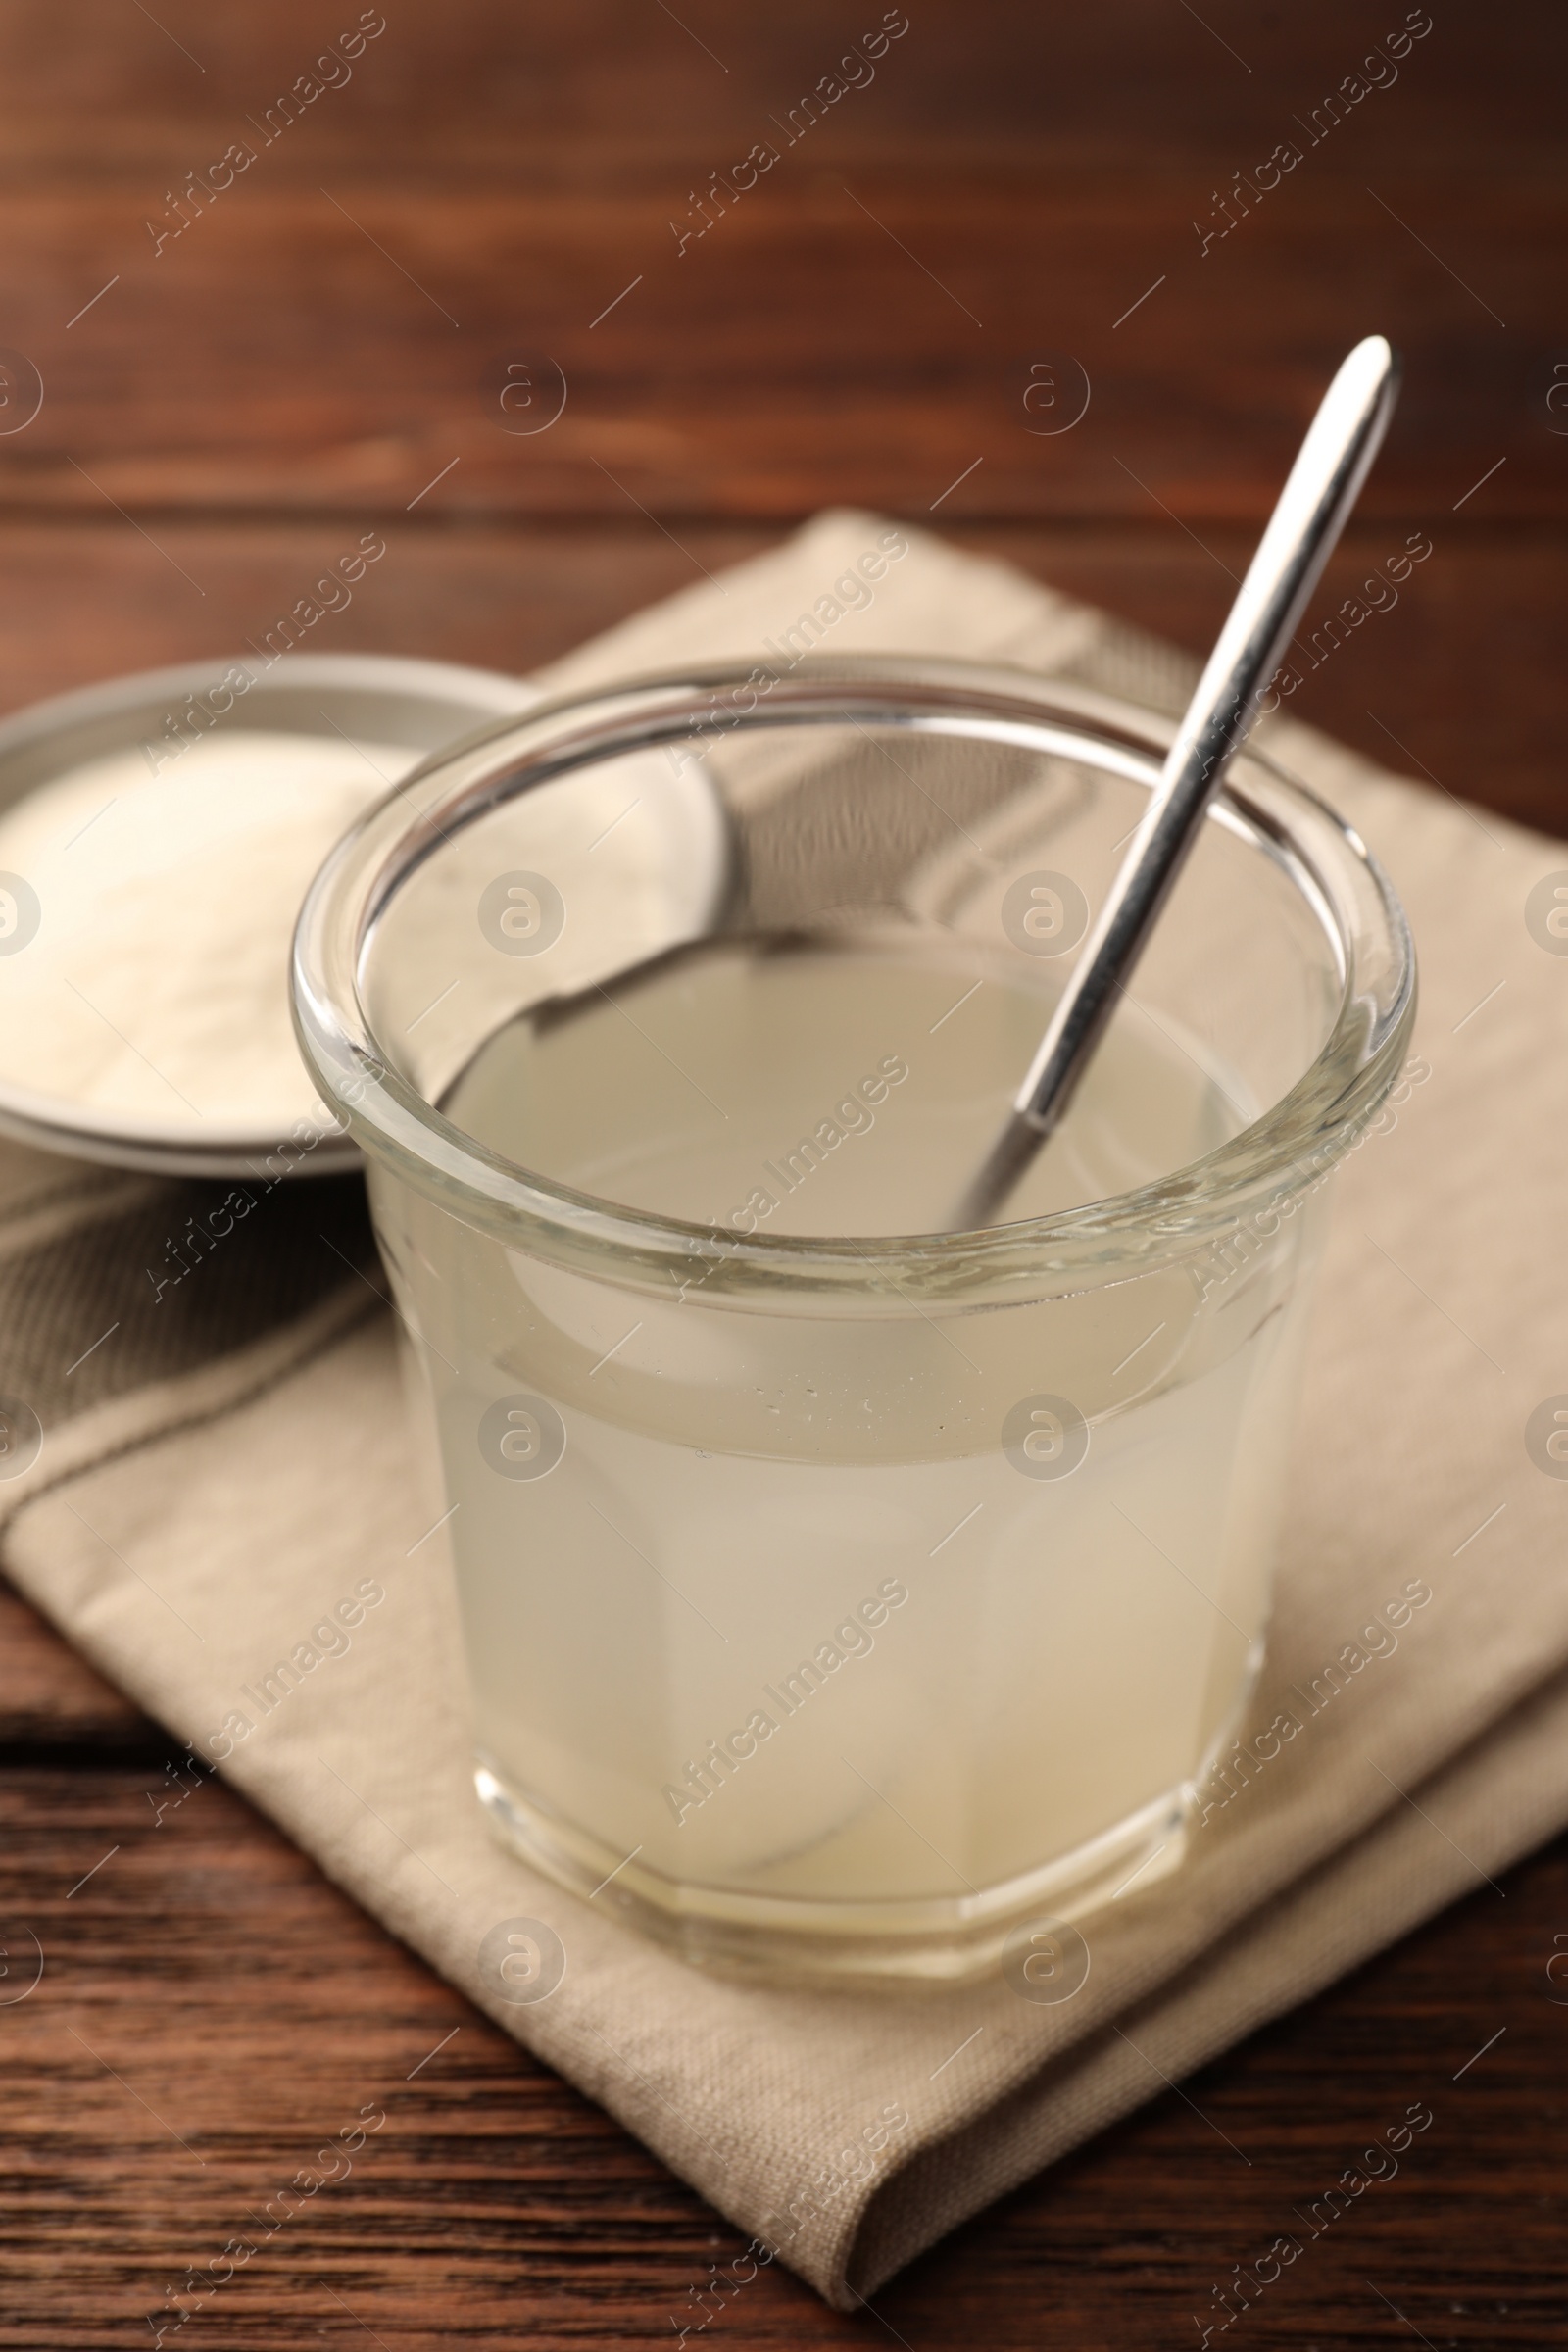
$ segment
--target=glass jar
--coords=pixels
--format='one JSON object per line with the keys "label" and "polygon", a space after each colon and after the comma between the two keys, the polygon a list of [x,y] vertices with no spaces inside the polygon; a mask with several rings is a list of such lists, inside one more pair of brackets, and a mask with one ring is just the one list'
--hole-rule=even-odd
{"label": "glass jar", "polygon": [[[1330,1174],[1398,1075],[1415,1010],[1413,952],[1397,902],[1360,842],[1323,804],[1253,753],[1234,764],[1083,1094],[1093,1146],[1050,1179],[1062,1196],[987,1231],[836,1229],[834,1200],[889,1200],[939,1160],[979,1163],[1158,774],[1168,724],[1102,696],[1015,671],[891,657],[646,680],[542,709],[431,760],[342,842],[312,888],[295,941],[295,1014],[309,1066],[361,1144],[426,1436],[434,1435],[472,1687],[479,1796],[499,1834],[535,1867],[699,1961],[819,1975],[960,1976],[987,1968],[1020,1920],[1071,1917],[1181,1862],[1195,1786],[1244,1711],[1261,1658],[1296,1382]],[[802,1121],[798,1069],[815,1072],[825,1116]],[[497,1038],[528,1041],[481,1086]],[[659,1182],[633,1166],[650,1140],[662,1152]],[[776,1145],[757,1154],[776,1090]]]}

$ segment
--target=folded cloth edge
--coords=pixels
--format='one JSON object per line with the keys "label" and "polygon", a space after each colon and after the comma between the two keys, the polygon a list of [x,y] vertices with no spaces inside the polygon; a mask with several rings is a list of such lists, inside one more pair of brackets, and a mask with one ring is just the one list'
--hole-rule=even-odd
{"label": "folded cloth edge", "polygon": [[[813,2283],[844,2309],[954,2224],[1162,2085],[1107,2034],[1016,2088],[1005,2101],[925,2150],[876,2187],[862,2213],[850,2211],[793,2259]],[[1268,1947],[1309,1889],[1359,1888],[1363,1867],[1370,1891],[1352,1938],[1325,1935],[1303,1975],[1287,1973],[1284,1987],[1258,1996],[1238,2030],[1236,1996],[1215,1994],[1194,2055],[1188,2047],[1170,2056],[1184,2070],[1303,1996],[1461,1891],[1465,1874],[1453,1865],[1400,1888],[1383,1857],[1402,1854],[1415,1833],[1392,1805],[1380,1823],[1274,1901],[1268,1913],[1229,1932],[1233,1943],[1222,1957],[1207,1956],[1135,2014],[1157,2031],[1162,2020],[1192,2015],[1209,1983],[1218,1988],[1238,1975],[1242,1950]],[[82,1470],[234,1408],[270,1378],[285,1380],[330,1342],[331,1315],[318,1329],[310,1316],[220,1365],[220,1382],[233,1384],[227,1400],[194,1408],[198,1380],[171,1383],[158,1400],[148,1391],[70,1427],[71,1462],[55,1451],[46,1483],[18,1482],[11,1503],[15,1511]],[[1166,692],[1191,666],[1187,661],[996,565],[985,564],[1054,631],[1061,671],[1111,692],[1133,693],[1130,673],[1158,676]],[[1568,1794],[1545,1774],[1534,1774],[1533,1805],[1512,1817],[1501,1846],[1472,1838],[1494,1868],[1557,1826],[1568,1809]],[[1514,1755],[1511,1723],[1485,1735],[1421,1787],[1452,1793],[1456,1802]],[[965,2150],[978,2157],[978,2142],[1004,2118],[1002,2142],[960,2186],[954,2181]],[[809,548],[814,535],[880,519],[843,514],[816,518],[792,544]],[[1279,748],[1289,753],[1298,740],[1316,754],[1350,759],[1298,727],[1279,731]],[[1552,1704],[1551,1686],[1517,1710],[1517,1723],[1530,1723]],[[577,683],[560,674],[576,664],[591,669],[596,647],[558,664],[548,683]],[[1056,2122],[1026,2115],[1048,2095],[1064,2110]],[[651,617],[640,616],[602,642],[606,652]],[[711,606],[711,590],[691,590],[693,614]],[[760,571],[775,558],[768,554],[740,568]],[[49,1592],[32,1578],[34,1596],[47,1609]],[[949,2181],[938,2193],[928,2176],[945,2171]],[[1368,1917],[1377,1920],[1370,1940],[1360,1931]],[[621,660],[638,661],[629,643]]]}

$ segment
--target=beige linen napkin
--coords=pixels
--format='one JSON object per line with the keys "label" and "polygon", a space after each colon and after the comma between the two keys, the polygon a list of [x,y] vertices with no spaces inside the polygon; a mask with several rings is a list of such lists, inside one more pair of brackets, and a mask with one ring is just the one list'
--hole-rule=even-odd
{"label": "beige linen napkin", "polygon": [[[1423,956],[1422,1059],[1396,1112],[1336,1178],[1337,1215],[1316,1318],[1270,1656],[1250,1726],[1211,1783],[1188,1867],[1083,1923],[1093,1965],[1073,1998],[1039,2006],[1003,1984],[897,1998],[758,1988],[700,1976],[616,1925],[613,1886],[588,1904],[562,1893],[492,1844],[475,1806],[449,1564],[412,1491],[390,1329],[370,1284],[341,1267],[363,1243],[351,1190],[289,1186],[204,1252],[155,1308],[122,1301],[128,1264],[181,1231],[201,1191],[72,1171],[14,1151],[0,1169],[0,1314],[11,1299],[3,1389],[41,1399],[42,1454],[5,1487],[9,1572],[95,1662],[185,1740],[201,1745],[267,1672],[343,1604],[354,1625],[236,1748],[224,1771],[358,1899],[518,2037],[614,2113],[759,2243],[725,2273],[735,2290],[774,2251],[843,2309],[985,2202],[1500,1869],[1568,1820],[1568,1476],[1544,1444],[1568,1369],[1558,1159],[1568,1124],[1568,1060],[1559,1048],[1568,964],[1530,893],[1568,865],[1568,849],[1392,779],[1297,725],[1271,721],[1272,752],[1346,810],[1392,871]],[[826,650],[933,651],[1019,662],[1170,708],[1192,674],[1187,662],[1015,575],[910,531],[868,606],[833,587],[890,526],[875,516],[827,514],[783,547],[628,622],[548,673],[562,687],[691,659],[751,658],[815,611]],[[520,1918],[546,1922],[565,1947],[565,1976],[547,2000],[514,2005],[484,1938]],[[121,1303],[121,1331],[67,1378],[64,1364]],[[1301,1728],[1285,1743],[1265,1728],[1287,1710]]]}

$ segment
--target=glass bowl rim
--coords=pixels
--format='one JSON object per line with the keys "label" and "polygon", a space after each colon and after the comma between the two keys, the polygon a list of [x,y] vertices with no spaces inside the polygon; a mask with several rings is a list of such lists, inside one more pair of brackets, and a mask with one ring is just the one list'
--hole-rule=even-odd
{"label": "glass bowl rim", "polygon": [[[543,699],[523,681],[496,671],[414,657],[289,650],[288,661],[250,654],[220,656],[100,679],[30,704],[0,719],[0,812],[9,811],[87,760],[141,747],[177,706],[195,701],[208,710],[200,724],[240,736],[258,728],[341,740],[352,709],[373,702],[392,716],[387,731],[397,741],[411,709],[456,710],[454,743],[494,728]],[[77,1094],[29,1089],[0,1075],[0,1134],[64,1157],[172,1176],[239,1180],[260,1177],[275,1159],[289,1178],[339,1174],[359,1164],[352,1141],[300,1115],[278,1130],[264,1118],[209,1120],[103,1109]],[[215,713],[210,707],[226,690],[229,702]]]}
{"label": "glass bowl rim", "polygon": [[1408,924],[1392,885],[1358,834],[1317,794],[1250,744],[1237,759],[1208,815],[1274,859],[1300,891],[1340,959],[1339,1014],[1313,1062],[1260,1116],[1204,1157],[1105,1200],[971,1233],[829,1238],[732,1233],[586,1195],[514,1163],[467,1135],[415,1090],[382,1054],[360,991],[362,964],[380,915],[415,870],[458,829],[521,792],[610,758],[709,729],[831,723],[853,702],[858,723],[898,724],[1055,752],[1110,775],[1152,787],[1177,720],[1081,685],[1018,668],[933,657],[871,654],[751,666],[694,664],[563,695],[434,753],[357,821],[324,860],[302,906],[290,964],[295,1026],[308,1067],[368,1155],[464,1220],[528,1251],[641,1288],[664,1289],[672,1273],[715,1303],[753,1294],[876,1292],[883,1300],[977,1293],[1045,1276],[1095,1281],[1186,1254],[1238,1224],[1260,1197],[1292,1198],[1339,1162],[1399,1076],[1414,1022],[1417,967]]}

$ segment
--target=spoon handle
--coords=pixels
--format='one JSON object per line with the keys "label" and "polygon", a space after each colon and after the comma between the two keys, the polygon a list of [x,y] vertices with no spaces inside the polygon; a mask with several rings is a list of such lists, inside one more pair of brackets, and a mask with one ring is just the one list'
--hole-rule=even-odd
{"label": "spoon handle", "polygon": [[1164,762],[1161,777],[1013,1105],[1012,1115],[963,1200],[956,1229],[968,1230],[993,1222],[1014,1185],[1064,1112],[1181,868],[1230,759],[1242,741],[1373,463],[1397,396],[1398,361],[1385,337],[1369,336],[1341,365],[1313,419]]}

